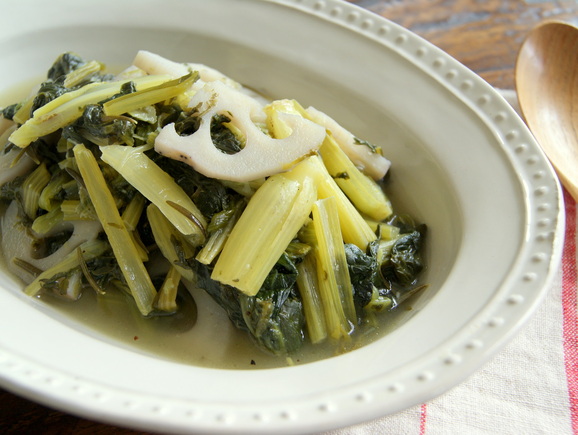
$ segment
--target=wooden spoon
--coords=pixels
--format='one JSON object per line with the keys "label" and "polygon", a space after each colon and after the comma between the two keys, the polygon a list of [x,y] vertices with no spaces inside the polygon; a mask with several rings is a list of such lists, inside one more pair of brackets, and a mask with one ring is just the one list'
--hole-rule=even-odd
{"label": "wooden spoon", "polygon": [[520,107],[527,124],[553,165],[562,183],[575,200],[578,201],[578,28],[572,24],[556,21],[548,21],[537,26],[524,41],[518,55],[515,72],[516,88]]}

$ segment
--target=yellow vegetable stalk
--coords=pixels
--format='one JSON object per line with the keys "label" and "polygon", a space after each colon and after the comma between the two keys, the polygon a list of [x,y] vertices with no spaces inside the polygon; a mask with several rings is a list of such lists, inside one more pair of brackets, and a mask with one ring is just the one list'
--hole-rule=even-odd
{"label": "yellow vegetable stalk", "polygon": [[315,201],[312,209],[313,219],[312,223],[317,244],[315,251],[317,259],[317,268],[318,284],[322,302],[326,307],[326,318],[329,335],[336,339],[348,336],[356,322],[356,313],[353,298],[353,294],[340,227],[336,200],[332,198]]}
{"label": "yellow vegetable stalk", "polygon": [[291,128],[282,120],[278,116],[279,112],[292,114],[307,118],[307,114],[297,101],[284,99],[286,100],[276,100],[265,106],[264,111],[267,116],[267,127],[273,138],[282,139],[289,136],[292,132]]}
{"label": "yellow vegetable stalk", "polygon": [[380,240],[390,240],[394,239],[398,237],[400,233],[400,228],[396,226],[381,222],[367,220],[368,224],[372,230],[380,235]]}
{"label": "yellow vegetable stalk", "polygon": [[142,213],[144,209],[146,202],[145,198],[141,195],[137,193],[126,206],[122,214],[122,218],[125,225],[130,232],[135,230],[140,219]]}
{"label": "yellow vegetable stalk", "polygon": [[[323,161],[316,156],[307,159],[309,170],[314,174],[317,185],[319,198],[336,197],[343,236],[345,241],[357,245],[360,249],[365,250],[370,242],[376,239],[376,235],[330,174]],[[291,130],[283,121],[278,118],[278,112],[290,113],[308,118],[307,113],[295,100],[276,100],[264,109],[267,116],[267,125],[273,137],[282,138],[291,134]],[[339,159],[339,165],[345,165],[343,161]],[[354,165],[350,162],[351,166],[356,169]],[[352,187],[358,188],[357,184]],[[377,196],[376,191],[372,194]],[[346,168],[350,168],[349,164]]]}
{"label": "yellow vegetable stalk", "polygon": [[67,221],[82,220],[95,220],[94,212],[92,207],[88,208],[85,203],[84,203],[79,200],[63,200],[60,205],[60,209],[63,213],[63,220]]}
{"label": "yellow vegetable stalk", "polygon": [[65,184],[67,177],[64,172],[52,178],[42,191],[38,199],[38,203],[39,207],[47,211],[51,211],[55,208],[58,208],[61,202],[60,200],[56,199],[57,194],[62,190]]}
{"label": "yellow vegetable stalk", "polygon": [[34,220],[31,226],[31,229],[38,234],[45,234],[52,230],[56,225],[60,224],[63,220],[63,214],[60,208],[56,208],[46,213],[41,215]]}
{"label": "yellow vegetable stalk", "polygon": [[184,93],[198,78],[198,72],[194,72],[177,79],[171,80],[160,84],[160,85],[148,88],[132,93],[124,95],[109,101],[103,104],[103,110],[105,115],[110,116],[117,116],[126,113],[170,99]]}
{"label": "yellow vegetable stalk", "polygon": [[227,223],[213,232],[201,250],[196,255],[196,260],[203,264],[209,265],[220,253],[226,241],[237,222],[243,210],[240,203],[238,204],[228,219]]}
{"label": "yellow vegetable stalk", "polygon": [[140,258],[139,251],[135,245],[124,223],[116,206],[113,196],[109,190],[95,157],[83,144],[75,146],[73,151],[81,174],[92,203],[100,220],[124,277],[139,310],[144,315],[148,315],[153,309],[153,304],[157,292],[143,263]]}
{"label": "yellow vegetable stalk", "polygon": [[181,277],[179,272],[176,267],[171,266],[157,295],[157,297],[154,303],[154,307],[159,310],[168,313],[173,313],[177,311],[178,307],[176,300]]}
{"label": "yellow vegetable stalk", "polygon": [[326,320],[318,284],[317,267],[315,257],[315,252],[310,252],[298,266],[297,287],[301,296],[306,325],[310,341],[315,344],[321,342],[327,338],[327,329]]}
{"label": "yellow vegetable stalk", "polygon": [[79,252],[81,253],[84,260],[87,261],[100,256],[108,249],[108,244],[99,240],[90,240],[80,245],[77,249],[66,256],[59,263],[39,274],[32,283],[31,283],[24,289],[24,293],[30,296],[33,296],[39,293],[42,288],[42,281],[52,279],[54,276],[71,271],[73,269],[80,267]]}
{"label": "yellow vegetable stalk", "polygon": [[288,172],[271,176],[254,194],[232,231],[215,265],[211,278],[234,287],[251,297],[258,292],[266,277],[284,251],[308,218],[312,205],[316,198],[314,179],[303,170],[303,162]]}
{"label": "yellow vegetable stalk", "polygon": [[104,65],[97,61],[92,60],[72,71],[67,74],[63,84],[65,87],[70,88],[74,87],[78,85],[84,80],[91,75],[98,73],[104,70]]}
{"label": "yellow vegetable stalk", "polygon": [[318,192],[318,198],[322,199],[335,197],[343,239],[346,243],[350,243],[354,244],[365,251],[370,242],[376,240],[376,235],[368,224],[355,207],[343,192],[329,173],[318,156],[314,156],[308,160],[311,162],[313,174],[315,173]]}
{"label": "yellow vegetable stalk", "polygon": [[42,191],[50,181],[51,176],[44,163],[42,163],[27,177],[23,184],[22,201],[24,211],[29,218],[34,219],[36,216],[38,209],[38,201],[41,195]]}
{"label": "yellow vegetable stalk", "polygon": [[[69,124],[81,116],[86,106],[90,104],[95,104],[108,98],[118,93],[125,82],[103,82],[85,85],[80,89],[63,94],[35,111],[32,117],[28,120],[10,136],[9,141],[18,146],[23,148],[39,138],[55,131]],[[146,76],[132,80],[139,90],[155,86],[168,80],[169,76]]]}
{"label": "yellow vegetable stalk", "polygon": [[140,239],[137,232],[129,230],[128,231],[129,235],[138,253],[140,260],[146,263],[149,259],[148,251]]}
{"label": "yellow vegetable stalk", "polygon": [[34,97],[30,97],[23,101],[21,106],[15,114],[14,113],[13,119],[16,123],[20,124],[24,124],[30,118],[31,114],[30,114],[34,101]]}
{"label": "yellow vegetable stalk", "polygon": [[329,132],[319,151],[325,166],[338,185],[360,212],[365,214],[370,217],[379,221],[383,220],[392,214],[392,208],[391,203],[380,186],[371,178],[361,172],[353,163],[337,143]]}
{"label": "yellow vegetable stalk", "polygon": [[182,253],[187,258],[191,258],[194,254],[194,249],[188,243],[181,233],[169,222],[156,205],[150,204],[147,208],[147,216],[156,244],[164,256],[178,271],[185,279],[193,281],[194,277],[192,270],[184,267],[180,265],[181,259],[178,254]]}
{"label": "yellow vegetable stalk", "polygon": [[149,260],[148,251],[141,240],[139,234],[136,230],[137,225],[145,205],[146,200],[143,196],[137,193],[126,206],[121,216],[124,223],[133,241],[139,252],[141,260],[145,262]]}
{"label": "yellow vegetable stalk", "polygon": [[207,223],[203,215],[183,189],[176,183],[172,177],[165,172],[149,158],[145,155],[142,148],[116,145],[100,147],[102,153],[101,159],[112,167],[123,176],[123,178],[139,191],[143,196],[156,205],[166,218],[195,245],[200,245],[204,241]]}

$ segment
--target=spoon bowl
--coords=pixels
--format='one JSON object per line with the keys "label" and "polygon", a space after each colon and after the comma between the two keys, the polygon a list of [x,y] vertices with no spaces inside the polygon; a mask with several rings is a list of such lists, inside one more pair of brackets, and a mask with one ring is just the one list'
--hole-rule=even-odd
{"label": "spoon bowl", "polygon": [[578,202],[578,27],[569,23],[554,21],[548,21],[537,26],[523,42],[518,55],[515,72],[516,88],[521,111],[530,129],[554,167],[563,185]]}

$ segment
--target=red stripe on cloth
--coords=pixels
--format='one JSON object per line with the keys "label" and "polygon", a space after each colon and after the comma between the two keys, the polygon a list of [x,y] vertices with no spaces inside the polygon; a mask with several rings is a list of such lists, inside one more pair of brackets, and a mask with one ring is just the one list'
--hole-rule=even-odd
{"label": "red stripe on cloth", "polygon": [[576,245],[576,204],[572,197],[565,191],[564,193],[566,220],[565,238],[562,261],[562,297],[563,319],[563,343],[566,375],[567,379],[570,409],[572,428],[574,434],[578,434],[578,326],[577,303],[577,288]]}
{"label": "red stripe on cloth", "polygon": [[425,435],[426,431],[427,410],[427,405],[428,404],[424,403],[421,405],[420,416],[420,432],[419,430],[420,435]]}

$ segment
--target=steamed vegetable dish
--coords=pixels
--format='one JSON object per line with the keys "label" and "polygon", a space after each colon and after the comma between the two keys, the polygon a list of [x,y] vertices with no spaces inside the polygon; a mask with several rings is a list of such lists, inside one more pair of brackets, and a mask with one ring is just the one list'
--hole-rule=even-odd
{"label": "steamed vegetable dish", "polygon": [[177,315],[181,309],[183,287],[202,288],[225,310],[234,326],[250,335],[256,345],[267,352],[287,357],[307,342],[331,344],[344,351],[362,329],[375,327],[378,316],[384,316],[424,286],[418,282],[426,226],[394,211],[383,187],[390,165],[379,147],[357,137],[324,113],[312,107],[304,108],[295,100],[268,100],[206,65],[175,62],[142,50],[127,69],[117,74],[107,74],[101,62],[84,60],[72,53],[62,54],[50,68],[45,80],[24,99],[2,109],[0,179],[2,249],[8,269],[24,282],[26,295],[78,300],[84,292],[94,292],[99,299],[123,292],[144,318]]}

